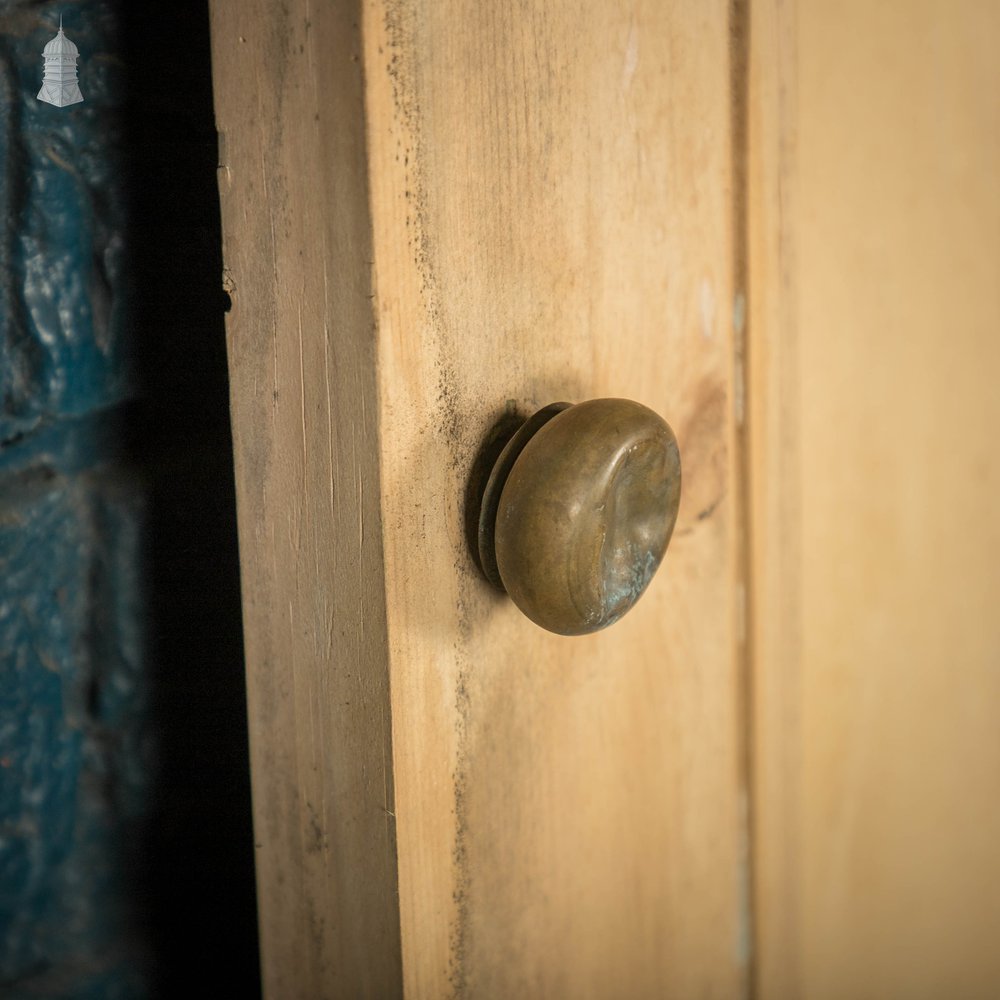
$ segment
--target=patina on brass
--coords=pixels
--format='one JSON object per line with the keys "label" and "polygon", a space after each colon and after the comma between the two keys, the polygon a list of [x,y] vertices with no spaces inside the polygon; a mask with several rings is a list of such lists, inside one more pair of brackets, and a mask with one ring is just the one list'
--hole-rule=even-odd
{"label": "patina on brass", "polygon": [[575,404],[552,404],[535,414],[513,437],[496,462],[484,492],[479,521],[479,558],[487,577],[507,591],[522,612],[545,629],[567,636],[595,632],[617,621],[641,596],[663,558],[676,520],[680,496],[681,472],[677,441],[668,424],[648,407],[626,399],[599,399]]}

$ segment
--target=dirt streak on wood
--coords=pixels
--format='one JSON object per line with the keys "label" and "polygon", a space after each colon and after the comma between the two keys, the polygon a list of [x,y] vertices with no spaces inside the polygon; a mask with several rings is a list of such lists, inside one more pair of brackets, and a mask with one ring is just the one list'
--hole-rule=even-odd
{"label": "dirt streak on wood", "polygon": [[[739,996],[746,974],[745,843],[738,589],[733,398],[733,229],[729,5],[639,4],[588,10],[585,18],[572,5],[380,2],[366,4],[364,28],[377,304],[385,540],[404,980],[410,996]],[[463,527],[464,481],[480,443],[510,403],[523,412],[553,400],[628,395],[661,411],[678,431],[686,474],[678,536],[658,579],[633,613],[604,634],[571,641],[541,632],[482,582],[466,550]]]}

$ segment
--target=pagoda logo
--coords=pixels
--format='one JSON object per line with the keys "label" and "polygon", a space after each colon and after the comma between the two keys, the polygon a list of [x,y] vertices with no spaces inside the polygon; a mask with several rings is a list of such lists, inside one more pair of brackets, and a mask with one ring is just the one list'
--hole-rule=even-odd
{"label": "pagoda logo", "polygon": [[43,84],[37,96],[38,100],[60,107],[79,103],[84,100],[77,81],[77,61],[79,54],[77,46],[64,35],[61,15],[58,34],[45,45],[43,50],[44,64]]}

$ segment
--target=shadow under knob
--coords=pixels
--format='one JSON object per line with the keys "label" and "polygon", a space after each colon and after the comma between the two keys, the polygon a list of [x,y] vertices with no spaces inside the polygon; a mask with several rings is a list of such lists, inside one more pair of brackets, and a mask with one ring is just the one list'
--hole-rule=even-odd
{"label": "shadow under knob", "polygon": [[617,621],[641,596],[663,558],[675,524],[680,498],[681,472],[677,441],[669,425],[653,411],[633,400],[599,399],[576,404],[554,403],[535,413],[512,437],[493,466],[484,491],[480,511],[478,540],[480,563],[487,577],[504,589],[527,618],[553,632],[570,636],[595,632]]}

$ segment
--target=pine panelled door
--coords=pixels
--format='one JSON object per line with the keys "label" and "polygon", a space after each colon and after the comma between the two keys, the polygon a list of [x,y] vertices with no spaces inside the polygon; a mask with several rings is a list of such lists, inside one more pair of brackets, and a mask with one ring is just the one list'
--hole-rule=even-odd
{"label": "pine panelled door", "polygon": [[[1000,8],[969,2],[782,0],[482,3],[477,0],[213,0],[211,11],[233,425],[239,516],[263,979],[268,998],[996,997],[1000,986],[1000,778],[1000,514],[996,511],[1000,274]],[[539,628],[482,575],[469,523],[483,460],[519,422],[548,403],[632,399],[670,422],[684,473],[675,527],[662,565],[633,609],[609,628],[570,638]]]}

